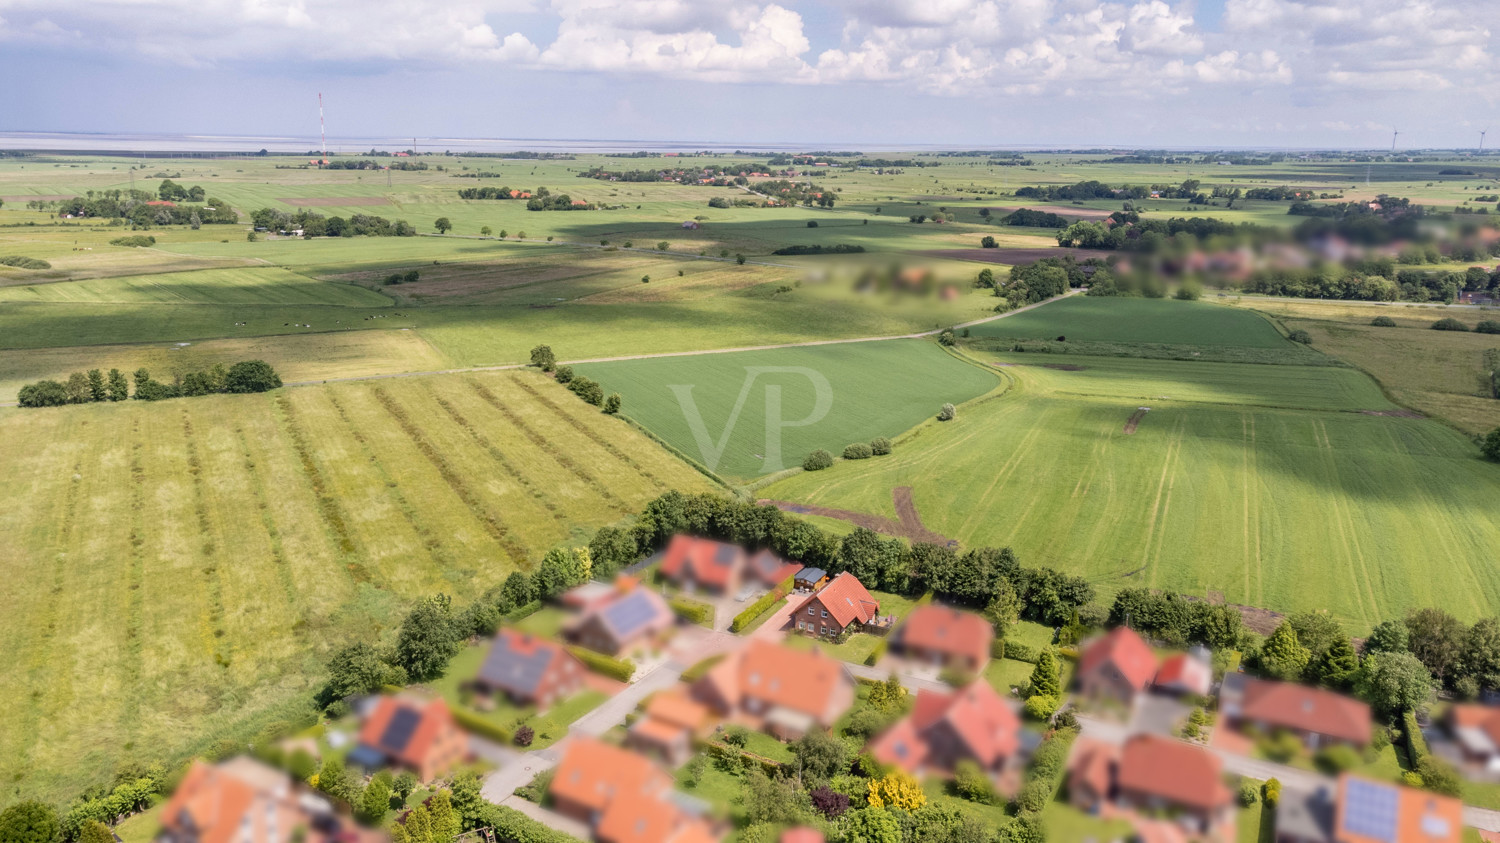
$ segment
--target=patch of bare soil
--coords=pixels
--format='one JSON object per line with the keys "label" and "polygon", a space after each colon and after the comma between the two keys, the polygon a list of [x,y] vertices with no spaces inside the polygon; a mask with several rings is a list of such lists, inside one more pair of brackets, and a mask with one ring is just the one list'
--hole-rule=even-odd
{"label": "patch of bare soil", "polygon": [[1361,410],[1360,413],[1368,415],[1392,417],[1415,419],[1421,419],[1426,418],[1422,414],[1412,410],[1406,409],[1397,409],[1395,410]]}
{"label": "patch of bare soil", "polygon": [[1060,216],[1073,217],[1083,219],[1105,219],[1113,212],[1109,211],[1070,205],[1046,204],[1033,204],[1035,205],[990,207],[990,211],[1005,214],[1018,210],[1025,209],[1056,214]]}
{"label": "patch of bare soil", "polygon": [[908,539],[915,542],[938,544],[956,548],[959,543],[925,527],[912,499],[911,487],[899,487],[893,490],[893,498],[900,521],[866,513],[798,503],[765,499],[756,502],[761,505],[772,505],[785,512],[821,516],[845,521],[881,534]]}
{"label": "patch of bare soil", "polygon": [[390,204],[388,199],[384,197],[307,197],[277,198],[277,201],[296,207],[334,207],[357,206],[377,206]]}
{"label": "patch of bare soil", "polygon": [[1133,434],[1136,430],[1140,421],[1148,413],[1148,408],[1138,408],[1130,417],[1125,424],[1122,432],[1127,435]]}

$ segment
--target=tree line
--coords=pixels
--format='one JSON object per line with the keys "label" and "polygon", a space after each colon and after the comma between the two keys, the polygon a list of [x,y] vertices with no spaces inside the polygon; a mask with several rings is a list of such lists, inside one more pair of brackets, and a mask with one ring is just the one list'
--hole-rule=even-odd
{"label": "tree line", "polygon": [[458,198],[468,200],[509,200],[530,199],[532,192],[518,189],[512,189],[507,186],[499,187],[485,187],[463,188],[458,191]]}
{"label": "tree line", "polygon": [[1142,199],[1154,197],[1168,199],[1178,198],[1192,200],[1202,196],[1205,203],[1207,197],[1198,191],[1202,183],[1196,179],[1187,179],[1178,185],[1154,184],[1150,186],[1128,185],[1117,187],[1095,180],[1088,180],[1069,185],[1032,186],[1018,188],[1013,195],[1019,198],[1032,198],[1053,201],[1064,201],[1098,199]]}
{"label": "tree line", "polygon": [[399,236],[416,236],[417,230],[404,220],[391,221],[379,216],[356,214],[347,219],[337,216],[328,217],[305,209],[290,213],[272,208],[262,208],[250,213],[255,228],[284,233],[301,230],[304,237]]}
{"label": "tree line", "polygon": [[282,380],[270,365],[261,360],[239,361],[227,367],[220,363],[206,370],[180,373],[170,384],[155,380],[144,367],[133,373],[134,392],[122,371],[112,368],[106,373],[99,369],[72,373],[66,381],[43,380],[25,385],[18,392],[18,404],[23,407],[45,407],[96,402],[117,402],[130,398],[149,401],[220,393],[241,394],[264,392],[282,386]]}
{"label": "tree line", "polygon": [[[37,210],[49,210],[69,217],[126,220],[137,226],[168,225],[232,224],[238,222],[238,215],[228,203],[212,197],[205,198],[203,187],[186,188],[166,179],[155,194],[142,190],[121,190],[87,191],[83,196],[60,200],[33,200],[27,204]],[[176,205],[148,204],[154,201],[193,203]]]}

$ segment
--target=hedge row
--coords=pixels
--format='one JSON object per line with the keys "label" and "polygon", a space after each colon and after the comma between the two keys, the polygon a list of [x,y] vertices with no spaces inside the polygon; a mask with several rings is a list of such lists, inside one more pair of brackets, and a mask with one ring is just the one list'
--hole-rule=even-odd
{"label": "hedge row", "polygon": [[627,659],[623,660],[617,659],[577,646],[571,646],[567,649],[588,667],[592,670],[623,682],[628,682],[635,672],[635,664]]}
{"label": "hedge row", "polygon": [[990,652],[991,658],[997,660],[1003,659],[1007,657],[1007,646],[1006,639],[1002,638],[996,638],[992,640]]}
{"label": "hedge row", "polygon": [[780,583],[770,592],[758,599],[735,617],[730,626],[730,631],[736,633],[746,628],[778,602],[785,598],[791,591],[794,586],[794,577],[788,577]]}
{"label": "hedge row", "polygon": [[509,729],[487,720],[461,707],[453,706],[450,710],[455,721],[467,732],[481,736],[502,745],[508,745],[512,742],[514,735]]}
{"label": "hedge row", "polygon": [[1028,663],[1035,664],[1039,658],[1040,654],[1038,651],[1024,644],[1017,642],[1015,643],[1007,643],[1005,646],[1005,657],[1010,659]]}
{"label": "hedge row", "polygon": [[714,614],[713,607],[705,603],[684,597],[679,596],[670,598],[669,605],[675,614],[691,623],[702,625],[712,625]]}
{"label": "hedge row", "polygon": [[724,758],[737,756],[741,759],[759,764],[768,776],[776,777],[781,769],[781,763],[767,757],[732,746],[726,743],[706,739],[698,742],[700,747],[709,755],[714,758]]}
{"label": "hedge row", "polygon": [[516,622],[526,618],[540,610],[544,604],[539,600],[535,600],[515,609],[505,616],[509,621]]}
{"label": "hedge row", "polygon": [[513,808],[490,804],[483,807],[484,814],[478,822],[493,829],[497,839],[509,841],[526,841],[526,843],[583,843],[579,839],[551,828]]}
{"label": "hedge row", "polygon": [[1403,716],[1403,729],[1406,739],[1406,747],[1410,770],[1417,770],[1422,759],[1429,755],[1429,750],[1413,710],[1407,710]]}
{"label": "hedge row", "polygon": [[874,666],[885,653],[888,647],[889,641],[889,637],[880,640],[875,647],[867,657],[863,663],[867,666]]}

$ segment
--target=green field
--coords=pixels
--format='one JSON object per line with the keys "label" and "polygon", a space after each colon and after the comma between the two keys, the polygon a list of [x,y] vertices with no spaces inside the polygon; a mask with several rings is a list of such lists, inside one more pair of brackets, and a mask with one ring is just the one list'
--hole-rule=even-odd
{"label": "green field", "polygon": [[[726,476],[744,479],[799,465],[806,454],[820,447],[838,455],[848,443],[894,436],[936,413],[943,402],[960,403],[997,387],[1000,379],[950,356],[929,340],[893,340],[771,350],[586,364],[576,367],[577,372],[599,381],[607,392],[619,392],[625,397],[625,413],[686,454]],[[814,417],[821,408],[824,414],[810,425],[788,425]],[[753,373],[756,367],[800,370]],[[826,385],[825,404],[819,404],[820,385]],[[780,401],[774,414],[769,402]]]}
{"label": "green field", "polygon": [[161,303],[166,304],[272,305],[344,305],[354,307],[380,307],[392,304],[389,298],[363,288],[322,282],[284,269],[267,267],[193,271],[30,285],[0,286],[0,302],[43,302],[105,304]]}
{"label": "green field", "polygon": [[[1234,370],[1220,364],[1097,359],[1089,395],[1076,390],[1078,373],[1018,366],[1002,369],[1017,384],[1001,399],[963,407],[954,423],[929,425],[889,457],[791,477],[760,490],[762,496],[895,517],[890,489],[910,485],[926,526],[970,545],[1012,545],[1026,564],[1051,566],[1089,577],[1107,594],[1125,585],[1165,587],[1283,611],[1327,608],[1357,631],[1412,607],[1438,605],[1469,619],[1489,613],[1500,598],[1500,576],[1490,562],[1500,529],[1486,513],[1500,488],[1500,472],[1480,459],[1463,436],[1432,421],[1334,411],[1388,407],[1357,372],[1323,367],[1242,367],[1245,376],[1268,373],[1257,391],[1249,379],[1232,391]],[[1154,400],[1133,435],[1122,431],[1141,403],[1137,395],[1164,383],[1193,399]],[[1254,404],[1291,403],[1299,396],[1311,409],[1278,409]],[[1120,378],[1111,394],[1109,372]]]}
{"label": "green field", "polygon": [[593,528],[628,515],[665,489],[707,490],[709,481],[618,420],[610,419],[535,373],[495,373],[379,381],[287,390],[258,396],[189,398],[157,403],[0,411],[0,471],[9,478],[0,505],[0,575],[11,583],[0,600],[0,633],[9,644],[10,678],[0,689],[7,727],[0,729],[0,780],[19,785],[21,794],[61,800],[108,776],[118,762],[173,757],[271,719],[320,683],[325,653],[351,639],[374,640],[395,622],[409,599],[441,591],[467,601],[558,543],[585,541]]}
{"label": "green field", "polygon": [[1063,335],[1074,341],[1277,348],[1290,345],[1266,319],[1253,312],[1202,302],[1129,298],[1075,296],[1049,306],[974,327],[975,336],[1032,339],[1053,339]]}

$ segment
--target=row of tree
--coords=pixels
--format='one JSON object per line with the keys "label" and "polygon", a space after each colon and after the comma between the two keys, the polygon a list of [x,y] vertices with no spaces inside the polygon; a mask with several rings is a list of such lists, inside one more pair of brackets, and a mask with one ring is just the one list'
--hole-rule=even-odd
{"label": "row of tree", "polygon": [[18,394],[18,403],[23,407],[45,407],[108,401],[121,401],[131,398],[148,401],[222,393],[244,394],[268,391],[282,386],[281,378],[270,365],[260,360],[238,362],[228,367],[219,363],[207,370],[179,373],[170,384],[154,380],[147,369],[141,368],[134,373],[134,394],[125,376],[119,369],[110,369],[107,374],[98,369],[72,373],[66,381],[44,380],[22,386]]}
{"label": "row of tree", "polygon": [[337,216],[328,217],[305,209],[291,213],[272,208],[262,208],[250,213],[255,228],[276,232],[288,233],[300,230],[305,237],[398,236],[416,236],[417,230],[404,220],[391,221],[379,216],[356,214],[347,219]]}

